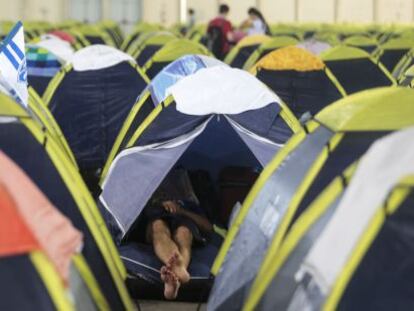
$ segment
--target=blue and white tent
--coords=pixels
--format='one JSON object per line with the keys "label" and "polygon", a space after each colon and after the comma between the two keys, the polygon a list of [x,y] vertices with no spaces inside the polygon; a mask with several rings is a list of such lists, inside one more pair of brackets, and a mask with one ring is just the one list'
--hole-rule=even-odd
{"label": "blue and white tent", "polygon": [[128,143],[132,135],[145,119],[153,110],[157,106],[167,98],[169,94],[168,89],[184,78],[194,74],[201,69],[219,66],[224,66],[228,67],[228,65],[214,58],[202,55],[187,55],[178,59],[164,68],[148,85],[140,95],[138,100],[132,108],[121,129],[119,132],[105,165],[101,178],[101,183],[106,175],[111,164],[115,157]]}

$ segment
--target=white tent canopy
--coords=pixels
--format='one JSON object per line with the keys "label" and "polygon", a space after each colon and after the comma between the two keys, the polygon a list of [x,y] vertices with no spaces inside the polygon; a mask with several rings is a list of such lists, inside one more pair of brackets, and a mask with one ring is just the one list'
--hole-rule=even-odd
{"label": "white tent canopy", "polygon": [[56,56],[62,64],[64,64],[70,60],[75,52],[69,42],[63,40],[56,36],[52,35],[45,35],[41,37],[41,41],[38,42],[32,45],[37,46],[43,48],[47,50]]}
{"label": "white tent canopy", "polygon": [[177,110],[183,113],[191,115],[222,114],[238,114],[246,111],[259,109],[264,107],[273,102],[281,103],[281,100],[261,82],[251,74],[245,71],[225,66],[215,66],[199,70],[193,75],[184,78],[173,86],[169,88],[168,92],[172,94],[177,104]]}
{"label": "white tent canopy", "polygon": [[130,61],[135,62],[133,57],[115,48],[109,46],[103,45],[91,45],[80,50],[73,54],[73,55],[69,62],[73,65],[74,70],[78,71],[97,70],[111,67],[120,63],[124,61]]}

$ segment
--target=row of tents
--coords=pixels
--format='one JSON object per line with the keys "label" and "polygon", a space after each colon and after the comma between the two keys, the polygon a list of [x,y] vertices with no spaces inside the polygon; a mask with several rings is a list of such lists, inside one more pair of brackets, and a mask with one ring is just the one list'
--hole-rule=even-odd
{"label": "row of tents", "polygon": [[[203,171],[215,184],[225,167],[248,167],[261,172],[249,194],[227,222],[219,221],[223,205],[210,203],[203,189],[192,189],[217,229],[205,247],[195,248],[190,266],[191,281],[180,291],[179,300],[207,299],[207,310],[259,310],[348,309],[365,308],[369,309],[412,308],[413,245],[411,224],[413,189],[411,165],[414,149],[411,140],[414,122],[414,90],[399,87],[387,68],[362,49],[342,45],[326,48],[319,54],[307,46],[298,46],[296,41],[275,48],[254,63],[249,72],[235,68],[213,58],[203,46],[167,33],[150,30],[138,34],[127,53],[102,43],[75,50],[47,82],[41,97],[33,84],[29,91],[28,107],[24,107],[6,90],[0,89],[1,209],[4,230],[15,234],[0,234],[0,285],[6,294],[0,303],[0,309],[25,309],[28,303],[35,309],[119,309],[134,309],[130,294],[135,298],[161,297],[160,263],[151,248],[133,239],[140,213],[151,196],[170,171],[177,167],[187,167],[192,182]],[[47,206],[51,217],[66,223],[61,232],[51,223],[30,221],[32,214],[27,202],[36,202],[40,207]],[[27,58],[30,85],[30,49],[53,50],[45,41],[61,42],[56,35],[39,40],[41,47],[28,47]],[[48,248],[46,241],[56,232],[56,249]],[[74,245],[60,257],[57,251],[68,245]]]}

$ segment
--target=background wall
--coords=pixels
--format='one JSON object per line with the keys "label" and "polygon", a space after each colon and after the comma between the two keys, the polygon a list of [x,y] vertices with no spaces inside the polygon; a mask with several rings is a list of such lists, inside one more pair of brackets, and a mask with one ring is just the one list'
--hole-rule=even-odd
{"label": "background wall", "polygon": [[406,23],[414,21],[414,0],[11,0],[0,0],[0,20],[43,20],[55,22],[70,18],[74,18],[85,21],[92,21],[102,18],[113,18],[129,27],[139,20],[170,25],[182,20],[182,13],[188,7],[194,8],[198,22],[206,22],[212,17],[216,15],[218,3],[227,3],[231,8],[231,19],[236,25],[245,19],[248,7],[255,6],[262,10],[269,23],[296,21],[347,22],[399,22]]}

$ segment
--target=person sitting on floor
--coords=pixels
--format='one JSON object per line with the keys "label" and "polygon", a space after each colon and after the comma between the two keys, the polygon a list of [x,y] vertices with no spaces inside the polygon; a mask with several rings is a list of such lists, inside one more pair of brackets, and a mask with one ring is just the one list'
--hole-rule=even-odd
{"label": "person sitting on floor", "polygon": [[181,284],[186,283],[191,279],[187,269],[191,260],[191,250],[193,245],[204,244],[209,233],[213,232],[213,227],[199,203],[192,189],[191,183],[185,170],[179,170],[174,170],[168,175],[154,194],[143,211],[144,223],[146,223],[145,241],[153,245],[155,253],[164,265],[161,269],[160,273],[161,279],[164,283],[164,294],[165,298],[170,300],[176,298]]}

